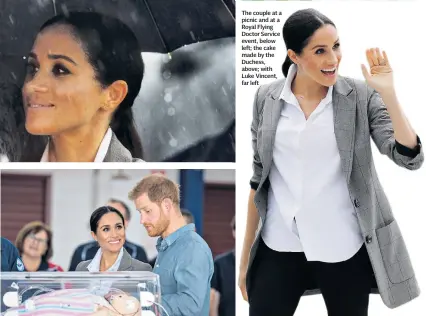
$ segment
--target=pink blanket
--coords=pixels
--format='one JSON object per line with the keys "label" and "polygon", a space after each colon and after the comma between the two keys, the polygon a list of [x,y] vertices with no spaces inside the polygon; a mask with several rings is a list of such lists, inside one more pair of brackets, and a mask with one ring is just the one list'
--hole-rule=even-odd
{"label": "pink blanket", "polygon": [[67,289],[65,290],[60,290],[37,296],[27,300],[20,306],[9,310],[18,312],[18,315],[48,316],[61,315],[92,315],[98,306],[94,303],[100,299],[85,289]]}

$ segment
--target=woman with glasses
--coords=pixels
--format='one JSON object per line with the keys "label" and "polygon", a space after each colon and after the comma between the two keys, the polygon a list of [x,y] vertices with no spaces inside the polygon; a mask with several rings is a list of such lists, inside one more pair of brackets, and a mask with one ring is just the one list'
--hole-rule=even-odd
{"label": "woman with glasses", "polygon": [[50,228],[42,222],[34,221],[25,225],[19,232],[15,243],[27,271],[31,272],[40,271],[65,271],[59,266],[48,260],[53,256],[52,242],[52,232]]}

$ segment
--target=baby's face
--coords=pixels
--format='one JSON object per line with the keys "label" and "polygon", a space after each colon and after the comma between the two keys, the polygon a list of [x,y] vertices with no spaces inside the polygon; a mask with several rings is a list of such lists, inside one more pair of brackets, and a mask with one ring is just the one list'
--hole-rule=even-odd
{"label": "baby's face", "polygon": [[116,294],[110,296],[109,301],[112,307],[118,312],[122,314],[129,314],[138,312],[140,308],[140,304],[138,300],[135,298],[129,295],[125,294]]}

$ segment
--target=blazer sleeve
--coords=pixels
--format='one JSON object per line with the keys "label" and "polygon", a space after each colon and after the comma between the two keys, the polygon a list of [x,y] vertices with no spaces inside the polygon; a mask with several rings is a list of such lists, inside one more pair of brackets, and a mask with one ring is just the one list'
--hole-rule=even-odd
{"label": "blazer sleeve", "polygon": [[134,269],[134,271],[147,271],[151,272],[152,270],[152,266],[147,263],[142,262],[138,260],[132,258],[132,265]]}
{"label": "blazer sleeve", "polygon": [[399,166],[403,167],[410,170],[415,170],[420,168],[424,160],[424,154],[419,137],[417,135],[417,140],[418,144],[415,149],[411,149],[400,144],[394,139],[394,132],[391,119],[384,103],[379,94],[375,91],[373,91],[368,100],[368,117],[371,137],[381,154],[386,155]]}
{"label": "blazer sleeve", "polygon": [[259,156],[257,142],[257,136],[260,119],[259,102],[263,102],[259,98],[259,92],[262,87],[260,86],[257,91],[254,99],[253,106],[253,117],[251,126],[252,142],[253,156],[253,160],[252,164],[253,174],[251,178],[250,183],[251,188],[255,190],[257,189],[261,179],[263,167]]}

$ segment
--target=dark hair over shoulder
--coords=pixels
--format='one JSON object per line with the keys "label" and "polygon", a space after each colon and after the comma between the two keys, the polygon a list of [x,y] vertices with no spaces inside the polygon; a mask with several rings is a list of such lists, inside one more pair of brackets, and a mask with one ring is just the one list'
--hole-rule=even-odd
{"label": "dark hair over shoulder", "polygon": [[[286,48],[295,51],[296,54],[300,54],[305,46],[308,44],[309,40],[316,30],[324,25],[329,24],[335,26],[335,24],[327,17],[315,9],[303,9],[295,12],[288,18],[284,24],[282,33]],[[282,72],[286,78],[290,67],[292,63],[291,59],[287,55],[282,67]]]}
{"label": "dark hair over shoulder", "polygon": [[45,22],[39,30],[42,31],[50,26],[61,25],[69,26],[73,35],[81,44],[101,86],[105,88],[117,80],[124,80],[128,86],[128,93],[114,114],[110,125],[120,142],[131,152],[133,157],[142,158],[142,148],[141,141],[135,126],[133,117],[132,106],[140,90],[144,72],[144,65],[138,40],[130,28],[120,20],[94,12],[84,12],[72,11],[65,15],[58,15]]}

